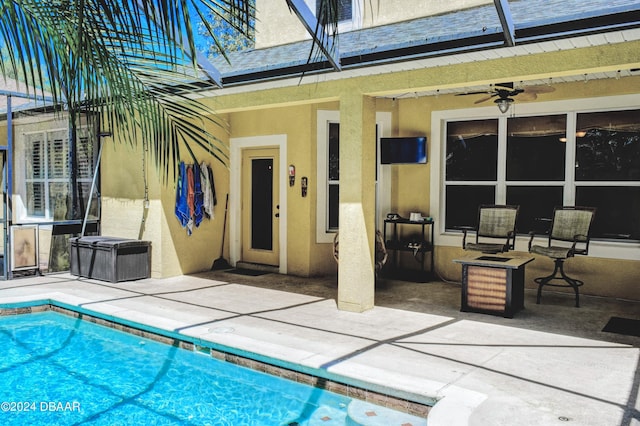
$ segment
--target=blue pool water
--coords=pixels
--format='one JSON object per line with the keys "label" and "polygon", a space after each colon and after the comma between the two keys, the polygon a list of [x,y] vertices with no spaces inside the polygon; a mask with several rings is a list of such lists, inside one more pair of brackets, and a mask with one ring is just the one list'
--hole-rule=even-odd
{"label": "blue pool water", "polygon": [[87,424],[98,425],[259,425],[347,425],[347,409],[350,398],[224,362],[219,360],[53,312],[4,317],[0,318],[0,346],[3,352],[0,358],[0,425],[42,424],[53,425]]}

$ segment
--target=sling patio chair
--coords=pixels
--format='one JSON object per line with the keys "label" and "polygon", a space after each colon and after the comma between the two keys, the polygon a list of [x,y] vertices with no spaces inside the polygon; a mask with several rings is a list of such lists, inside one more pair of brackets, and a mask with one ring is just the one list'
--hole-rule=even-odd
{"label": "sling patio chair", "polygon": [[[529,249],[530,253],[543,255],[554,260],[554,272],[548,276],[535,278],[534,281],[538,284],[537,299],[536,303],[540,304],[542,288],[546,285],[557,287],[572,287],[575,293],[575,306],[579,308],[579,287],[583,285],[583,281],[567,276],[564,270],[564,264],[566,260],[576,255],[588,255],[591,227],[597,208],[588,207],[564,206],[555,208],[548,233],[548,245],[532,245],[536,233],[530,232]],[[565,281],[563,283],[551,284],[555,280]]]}
{"label": "sling patio chair", "polygon": [[[463,233],[462,247],[466,250],[480,251],[484,253],[493,254],[507,252],[515,248],[516,223],[520,206],[508,205],[480,205],[478,211],[478,219],[476,227],[458,227]],[[467,233],[474,230],[476,234],[475,242],[467,242]]]}

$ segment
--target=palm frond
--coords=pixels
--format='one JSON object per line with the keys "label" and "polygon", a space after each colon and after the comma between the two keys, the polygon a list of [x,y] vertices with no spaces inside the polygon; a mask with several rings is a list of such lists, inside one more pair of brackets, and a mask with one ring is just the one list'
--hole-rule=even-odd
{"label": "palm frond", "polygon": [[48,90],[56,102],[64,103],[73,119],[79,114],[88,111],[96,114],[112,126],[115,134],[128,143],[135,144],[141,139],[149,141],[156,164],[166,179],[170,171],[175,169],[184,149],[193,156],[193,147],[201,147],[226,165],[228,147],[206,130],[210,124],[220,126],[213,110],[185,94],[208,83],[208,77],[198,69],[190,9],[201,10],[207,8],[214,13],[220,10],[228,11],[233,25],[242,30],[247,28],[255,12],[246,0],[6,0],[0,3],[0,41],[9,53],[0,63],[0,72],[4,75],[10,72],[24,76],[26,86]]}

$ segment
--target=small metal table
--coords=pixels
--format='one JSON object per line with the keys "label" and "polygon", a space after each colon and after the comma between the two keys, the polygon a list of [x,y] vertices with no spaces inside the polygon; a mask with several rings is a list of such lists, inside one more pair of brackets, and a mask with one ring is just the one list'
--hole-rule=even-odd
{"label": "small metal table", "polygon": [[525,265],[532,261],[535,257],[527,257],[504,255],[492,255],[479,253],[452,260],[462,265],[462,290],[461,311],[494,314],[499,314],[505,317],[512,318],[515,313],[524,308],[524,285]]}

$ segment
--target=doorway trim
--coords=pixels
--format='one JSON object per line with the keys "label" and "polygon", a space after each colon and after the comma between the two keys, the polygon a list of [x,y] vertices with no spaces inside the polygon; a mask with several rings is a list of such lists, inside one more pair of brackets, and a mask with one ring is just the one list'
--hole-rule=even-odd
{"label": "doorway trim", "polygon": [[230,183],[229,206],[230,220],[229,224],[230,238],[230,263],[235,266],[237,262],[241,260],[242,236],[241,201],[242,149],[273,147],[279,149],[280,175],[279,183],[280,197],[280,216],[279,237],[280,241],[279,266],[279,273],[287,274],[287,189],[286,185],[287,179],[287,134],[260,136],[236,138],[230,138]]}

